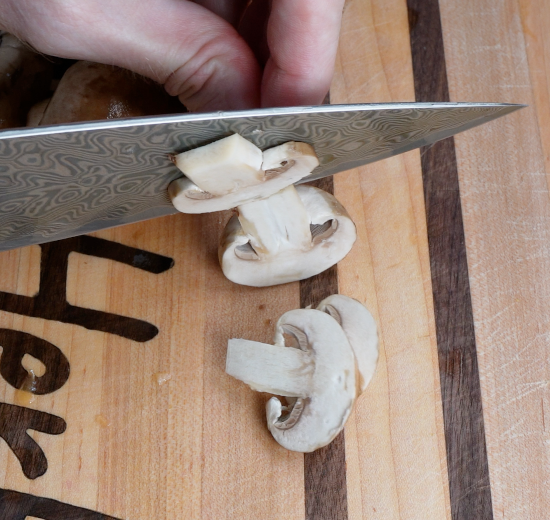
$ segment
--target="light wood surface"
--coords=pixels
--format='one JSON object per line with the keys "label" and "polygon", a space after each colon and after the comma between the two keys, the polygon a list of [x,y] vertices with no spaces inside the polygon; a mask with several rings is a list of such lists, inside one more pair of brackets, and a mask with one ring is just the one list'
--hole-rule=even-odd
{"label": "light wood surface", "polygon": [[[335,179],[335,194],[351,214],[358,228],[359,239],[353,250],[338,266],[340,292],[358,299],[374,312],[380,330],[381,357],[376,375],[366,395],[358,402],[355,414],[346,430],[346,456],[348,463],[348,488],[349,518],[447,518],[450,513],[440,398],[437,352],[433,322],[432,299],[419,150],[338,175]],[[410,101],[415,100],[406,5],[396,1],[355,1],[348,4],[345,14],[331,101],[335,103]]]}
{"label": "light wood surface", "polygon": [[495,518],[533,519],[548,517],[549,494],[546,484],[549,472],[545,415],[548,411],[548,346],[550,286],[548,279],[550,243],[550,202],[548,190],[548,148],[550,144],[548,120],[548,26],[549,14],[547,2],[463,2],[459,5],[452,1],[441,0],[441,10],[451,98],[525,103],[531,106],[499,123],[490,124],[457,137],[456,142],[481,381],[494,513]]}
{"label": "light wood surface", "polygon": [[[27,494],[25,500],[45,497],[124,520],[175,519],[305,519],[307,502],[319,491],[305,481],[314,461],[284,450],[273,441],[265,425],[265,397],[224,374],[226,340],[233,337],[270,342],[275,322],[283,312],[300,307],[301,284],[259,289],[240,287],[224,279],[217,262],[217,241],[229,213],[198,216],[178,215],[97,233],[95,237],[140,250],[174,260],[174,265],[159,274],[96,256],[74,252],[69,255],[66,296],[69,305],[142,320],[159,328],[158,336],[144,342],[76,325],[0,310],[0,329],[27,332],[58,347],[70,363],[70,377],[60,389],[37,397],[26,408],[55,415],[66,422],[66,431],[54,435],[28,430],[46,456],[48,467],[44,475],[29,479],[6,442],[0,440],[0,488]],[[457,101],[503,101],[528,103],[530,108],[456,137],[456,149],[483,405],[494,519],[542,519],[548,517],[548,373],[550,200],[547,192],[550,161],[550,87],[548,83],[550,6],[544,0],[440,2],[450,99]],[[351,253],[338,266],[338,291],[365,303],[379,324],[381,355],[375,378],[360,400],[345,430],[345,511],[337,516],[319,514],[309,519],[465,519],[450,501],[444,422],[420,153],[414,152],[335,176],[334,191],[356,222],[359,237]],[[331,97],[331,103],[414,101],[415,95],[407,3],[395,0],[349,0],[346,5]],[[40,289],[41,248],[35,246],[0,254],[0,292],[34,297]],[[15,404],[15,388],[0,377],[0,403]],[[0,492],[0,518],[8,500]],[[67,512],[46,520],[69,519]],[[451,478],[460,478],[458,466]]]}

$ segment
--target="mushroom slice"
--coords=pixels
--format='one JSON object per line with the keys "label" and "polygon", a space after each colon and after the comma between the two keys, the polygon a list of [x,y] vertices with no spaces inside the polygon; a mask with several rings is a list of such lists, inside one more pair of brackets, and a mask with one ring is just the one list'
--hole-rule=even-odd
{"label": "mushroom slice", "polygon": [[336,294],[330,296],[322,301],[317,308],[331,315],[342,327],[354,352],[357,371],[356,378],[358,390],[358,395],[365,390],[373,376],[377,363],[379,354],[377,329],[376,324],[371,314],[358,300],[342,295]]}
{"label": "mushroom slice", "polygon": [[[239,339],[229,339],[227,357],[226,372],[249,385],[254,390],[297,398],[288,400],[291,406],[284,406],[275,396],[269,400],[266,407],[268,427],[276,441],[287,449],[300,452],[310,452],[329,444],[343,428],[353,406],[356,397],[355,358],[347,337],[338,323],[326,313],[310,309],[299,309],[285,313],[279,320],[276,327],[275,344],[271,345]],[[300,348],[285,347],[284,334],[294,335]]]}
{"label": "mushroom slice", "polygon": [[261,150],[252,143],[237,134],[233,135],[201,147],[179,154],[175,156],[175,164],[189,179],[204,190],[215,196],[225,195],[245,186],[250,186],[261,183],[264,177],[261,168],[263,159]]}
{"label": "mushroom slice", "polygon": [[220,243],[219,258],[225,276],[235,283],[259,287],[286,283],[310,277],[323,271],[335,264],[348,254],[356,238],[355,226],[343,206],[331,195],[314,187],[302,185],[297,187],[290,186],[266,199],[238,207],[238,217],[234,217],[228,222]]}
{"label": "mushroom slice", "polygon": [[[289,142],[262,152],[259,148],[239,135],[235,134],[211,144],[182,153],[174,157],[175,165],[184,172],[185,176],[172,182],[167,190],[176,210],[186,213],[204,213],[224,210],[266,198],[307,176],[319,163],[312,147],[306,143]],[[199,191],[205,192],[205,196],[196,196]]]}

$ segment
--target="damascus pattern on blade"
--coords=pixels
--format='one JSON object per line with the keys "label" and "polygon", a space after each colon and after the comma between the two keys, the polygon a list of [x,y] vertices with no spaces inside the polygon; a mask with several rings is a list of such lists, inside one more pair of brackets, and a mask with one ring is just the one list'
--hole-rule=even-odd
{"label": "damascus pattern on blade", "polygon": [[517,109],[515,105],[429,104],[394,104],[390,107],[382,105],[357,105],[292,109],[275,109],[270,112],[255,111],[201,115],[185,115],[134,120],[67,125],[53,133],[47,133],[55,128],[0,133],[0,251],[65,238],[106,228],[175,213],[167,195],[168,183],[182,175],[169,160],[169,155],[200,146],[237,132],[263,150],[292,140],[313,144],[321,164],[307,180],[324,176],[391,156],[430,143]]}
{"label": "damascus pattern on blade", "polygon": [[0,140],[0,250],[5,249],[5,244],[11,244],[15,247],[54,240],[148,218],[175,213],[166,193],[166,188],[170,181],[180,176],[168,162],[167,156],[151,145],[151,128],[137,126],[132,134],[120,135],[116,130],[58,134],[27,139]]}

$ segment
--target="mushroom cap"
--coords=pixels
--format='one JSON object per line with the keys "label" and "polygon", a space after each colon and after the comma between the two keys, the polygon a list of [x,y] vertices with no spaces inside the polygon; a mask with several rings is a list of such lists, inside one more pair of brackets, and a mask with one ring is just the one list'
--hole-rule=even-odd
{"label": "mushroom cap", "polygon": [[356,359],[358,395],[365,390],[372,378],[375,371],[379,355],[379,344],[376,324],[371,314],[359,301],[343,295],[335,294],[323,300],[316,309],[329,313],[340,325],[346,335],[353,350]]}
{"label": "mushroom cap", "polygon": [[[311,186],[299,185],[296,190],[307,212],[311,226],[319,226],[331,221],[333,233],[325,237],[321,236],[312,240],[312,247],[308,251],[298,250],[284,250],[278,254],[266,256],[259,255],[253,260],[246,260],[236,255],[236,249],[249,247],[250,238],[245,234],[237,217],[232,217],[226,226],[220,242],[219,259],[225,276],[233,282],[250,286],[263,287],[291,282],[311,277],[327,269],[338,262],[348,254],[357,238],[355,226],[345,209],[332,195]],[[254,258],[254,251],[250,247],[252,255]]]}
{"label": "mushroom cap", "polygon": [[344,332],[338,323],[326,313],[310,309],[298,309],[283,314],[276,324],[276,344],[282,342],[283,333],[290,331],[285,326],[297,329],[306,336],[308,347],[312,353],[311,359],[314,365],[308,397],[299,401],[303,408],[299,417],[292,426],[286,427],[281,419],[282,405],[276,397],[269,400],[266,407],[268,427],[276,441],[287,449],[300,452],[310,452],[329,444],[342,429],[352,409],[356,397],[355,360],[352,349]]}
{"label": "mushroom cap", "polygon": [[252,185],[240,187],[223,195],[216,196],[203,189],[186,177],[174,180],[169,186],[168,192],[173,204],[178,211],[185,213],[205,213],[225,210],[266,198],[307,176],[319,163],[312,146],[306,143],[294,142],[290,142],[264,151],[261,169],[263,180]]}
{"label": "mushroom cap", "polygon": [[41,125],[49,125],[80,121],[86,121],[166,114],[174,113],[181,110],[181,105],[177,99],[168,95],[162,86],[139,75],[119,67],[86,61],[77,61],[65,72],[40,122]]}

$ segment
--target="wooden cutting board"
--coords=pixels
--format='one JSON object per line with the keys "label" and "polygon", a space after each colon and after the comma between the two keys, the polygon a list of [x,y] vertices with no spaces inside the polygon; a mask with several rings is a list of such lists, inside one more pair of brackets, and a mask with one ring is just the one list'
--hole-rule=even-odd
{"label": "wooden cutting board", "polygon": [[[172,216],[50,244],[0,254],[0,499],[0,519],[168,519],[543,519],[548,512],[548,364],[550,281],[550,201],[548,190],[550,155],[549,37],[550,5],[541,0],[519,1],[350,0],[346,4],[331,103],[437,100],[523,102],[530,107],[438,145],[337,175],[324,183],[346,207],[357,225],[358,239],[353,251],[334,269],[309,281],[262,289],[237,286],[223,278],[216,259],[217,242],[228,214]],[[336,291],[355,298],[369,307],[379,325],[381,354],[375,378],[357,406],[344,431],[330,446],[306,457],[280,448],[265,427],[264,397],[224,373],[227,339],[237,337],[270,342],[276,321],[283,312],[311,304]],[[33,403],[19,392],[33,358],[41,360]]]}

